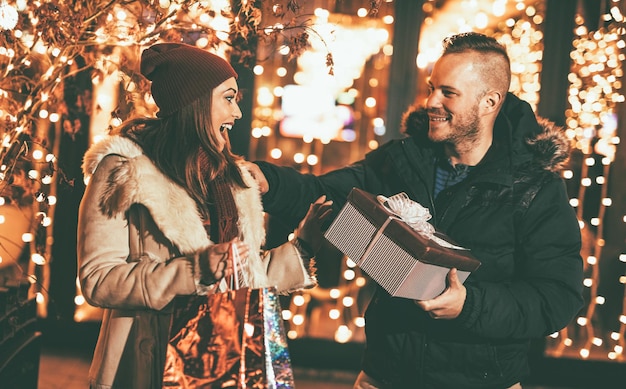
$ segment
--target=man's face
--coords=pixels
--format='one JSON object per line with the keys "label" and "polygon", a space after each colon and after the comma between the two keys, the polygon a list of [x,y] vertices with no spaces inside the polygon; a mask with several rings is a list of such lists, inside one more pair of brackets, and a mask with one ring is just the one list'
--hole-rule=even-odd
{"label": "man's face", "polygon": [[480,93],[486,88],[482,83],[478,68],[474,62],[475,58],[472,53],[456,53],[443,56],[434,65],[429,81],[429,96],[426,103],[429,117],[429,137],[432,141],[449,143],[455,145],[476,139],[479,133],[480,117]]}

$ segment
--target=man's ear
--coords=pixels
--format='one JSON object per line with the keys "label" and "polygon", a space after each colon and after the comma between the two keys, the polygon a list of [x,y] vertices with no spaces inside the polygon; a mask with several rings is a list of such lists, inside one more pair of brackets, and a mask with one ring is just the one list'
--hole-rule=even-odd
{"label": "man's ear", "polygon": [[500,92],[495,90],[491,90],[483,96],[481,104],[484,110],[484,113],[488,114],[492,113],[497,112],[502,104],[504,97]]}

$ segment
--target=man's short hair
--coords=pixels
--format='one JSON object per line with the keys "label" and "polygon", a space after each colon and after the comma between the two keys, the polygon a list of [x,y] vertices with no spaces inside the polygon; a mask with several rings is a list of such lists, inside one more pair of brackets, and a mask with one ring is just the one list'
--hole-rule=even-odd
{"label": "man's short hair", "polygon": [[467,32],[445,37],[442,43],[443,47],[442,56],[459,53],[474,52],[478,54],[483,60],[482,74],[481,75],[490,86],[497,88],[503,93],[507,92],[510,86],[511,79],[510,60],[505,46],[500,43],[494,38],[480,33],[472,32]]}

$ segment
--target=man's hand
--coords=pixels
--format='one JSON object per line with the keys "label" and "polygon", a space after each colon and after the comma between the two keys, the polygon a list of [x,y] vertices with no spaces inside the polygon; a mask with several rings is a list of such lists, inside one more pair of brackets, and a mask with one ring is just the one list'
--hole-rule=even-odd
{"label": "man's hand", "polygon": [[443,293],[433,299],[420,301],[416,300],[415,303],[419,306],[433,318],[438,319],[453,319],[459,316],[461,312],[465,302],[467,291],[465,287],[460,281],[458,277],[456,268],[452,268],[448,273],[447,278],[448,282],[448,286]]}
{"label": "man's hand", "polygon": [[259,188],[260,193],[263,195],[269,191],[269,184],[266,178],[260,168],[255,164],[245,160],[244,165],[250,173],[256,182]]}

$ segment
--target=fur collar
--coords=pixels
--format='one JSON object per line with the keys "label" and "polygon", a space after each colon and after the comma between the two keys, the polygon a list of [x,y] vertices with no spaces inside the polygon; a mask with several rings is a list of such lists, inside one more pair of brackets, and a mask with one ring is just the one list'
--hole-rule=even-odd
{"label": "fur collar", "polygon": [[[553,172],[562,169],[568,160],[570,151],[570,143],[563,129],[547,119],[536,116],[528,103],[509,93],[496,122],[496,131],[505,134],[504,138],[509,139],[513,166],[529,161],[544,170]],[[426,109],[422,107],[412,107],[404,113],[402,120],[402,132],[409,136],[418,137],[420,141],[429,142],[427,137],[428,127],[428,120]]]}
{"label": "fur collar", "polygon": [[[121,136],[109,136],[90,147],[84,157],[82,166],[85,177],[89,178],[96,170],[103,158],[112,154],[123,156],[125,161],[110,172],[105,189],[100,197],[100,207],[103,213],[110,216],[125,213],[133,203],[143,204],[149,211],[156,224],[164,235],[183,253],[190,253],[206,247],[211,243],[208,238],[195,203],[185,190],[162,173],[133,141]],[[261,247],[264,242],[265,234],[263,212],[260,194],[255,181],[244,167],[240,166],[244,180],[250,188],[234,190],[233,192],[239,213],[239,232],[253,251]]]}

